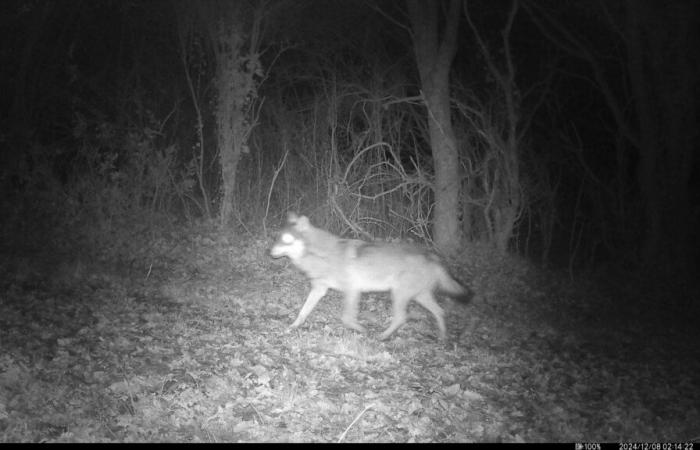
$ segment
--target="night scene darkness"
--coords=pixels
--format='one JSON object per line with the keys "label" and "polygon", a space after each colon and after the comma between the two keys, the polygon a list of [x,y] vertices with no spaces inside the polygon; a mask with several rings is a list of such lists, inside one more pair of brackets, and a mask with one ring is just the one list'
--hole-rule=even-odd
{"label": "night scene darkness", "polygon": [[0,10],[0,442],[212,442],[559,443],[575,449],[690,450],[700,443],[700,188],[700,0],[4,0]]}

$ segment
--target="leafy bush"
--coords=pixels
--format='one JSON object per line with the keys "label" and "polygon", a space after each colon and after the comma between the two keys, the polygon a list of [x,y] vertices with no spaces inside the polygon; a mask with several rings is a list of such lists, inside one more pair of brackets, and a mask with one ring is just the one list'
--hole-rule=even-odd
{"label": "leafy bush", "polygon": [[19,148],[0,170],[0,183],[5,193],[0,204],[0,211],[4,217],[2,232],[15,245],[30,247],[74,248],[76,244],[81,247],[110,253],[134,250],[138,245],[135,238],[139,233],[165,220],[169,220],[190,206],[195,179],[192,161],[179,162],[175,145],[159,148],[155,142],[158,135],[152,128],[146,127],[140,130],[120,128],[113,123],[103,122],[92,126],[79,117],[73,131],[77,145],[69,149],[35,145]]}

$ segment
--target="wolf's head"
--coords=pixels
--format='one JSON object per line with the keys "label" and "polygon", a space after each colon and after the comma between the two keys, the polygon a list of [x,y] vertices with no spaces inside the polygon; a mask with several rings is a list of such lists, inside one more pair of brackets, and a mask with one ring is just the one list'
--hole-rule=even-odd
{"label": "wolf's head", "polygon": [[288,257],[293,261],[299,259],[305,254],[306,248],[306,244],[303,233],[312,228],[309,219],[305,216],[299,216],[293,212],[288,212],[287,226],[281,231],[277,240],[270,250],[270,254],[273,258]]}

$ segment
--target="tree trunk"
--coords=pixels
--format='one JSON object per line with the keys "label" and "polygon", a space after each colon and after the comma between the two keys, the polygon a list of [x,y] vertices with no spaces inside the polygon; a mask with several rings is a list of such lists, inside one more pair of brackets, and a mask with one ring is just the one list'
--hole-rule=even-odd
{"label": "tree trunk", "polygon": [[251,132],[257,123],[256,108],[258,97],[258,82],[263,72],[260,60],[260,35],[265,3],[261,2],[251,6],[236,2],[203,4],[210,7],[207,11],[209,30],[217,68],[215,84],[216,90],[215,118],[217,126],[217,139],[221,178],[220,226],[226,226],[230,220],[235,207],[234,200],[238,164],[243,154],[249,153],[247,142]]}
{"label": "tree trunk", "polygon": [[[444,26],[440,27],[438,15],[440,4],[434,1],[408,0],[408,9],[413,31],[413,44],[425,103],[427,108],[431,149],[435,168],[435,181],[434,186],[435,202],[433,232],[433,238],[439,250],[447,254],[454,253],[461,243],[461,231],[458,220],[460,183],[459,162],[455,135],[452,126],[449,89],[449,72],[456,50],[456,42],[460,4],[458,0],[451,0],[449,6]],[[439,38],[439,27],[444,30]]]}
{"label": "tree trunk", "polygon": [[690,210],[688,193],[694,146],[698,139],[696,98],[693,91],[698,68],[691,58],[698,43],[698,31],[688,18],[698,13],[694,2],[682,1],[662,4],[629,0],[627,4],[627,35],[628,71],[633,91],[640,135],[639,158],[637,169],[637,180],[644,205],[644,238],[642,248],[642,258],[646,265],[671,275],[686,269],[690,260],[688,239],[692,225],[688,217]]}

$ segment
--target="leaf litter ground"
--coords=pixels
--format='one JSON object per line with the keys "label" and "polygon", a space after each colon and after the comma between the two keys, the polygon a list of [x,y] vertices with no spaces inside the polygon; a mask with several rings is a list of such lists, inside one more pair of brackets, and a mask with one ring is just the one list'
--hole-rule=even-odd
{"label": "leaf litter ground", "polygon": [[389,321],[390,304],[386,295],[365,295],[359,319],[370,330],[365,336],[343,329],[340,323],[341,297],[335,293],[322,301],[301,330],[286,332],[309,289],[305,279],[284,261],[273,261],[266,254],[269,242],[253,239],[233,244],[235,238],[200,228],[149,243],[147,255],[121,263],[46,253],[2,255],[0,302],[0,442],[163,442],[371,442],[691,441],[700,438],[697,330],[690,324],[656,320],[638,313],[645,306],[620,311],[614,297],[583,283],[571,284],[556,274],[540,272],[515,259],[494,261],[474,252],[466,265],[453,272],[473,286],[478,296],[467,306],[444,300],[451,335],[448,343],[438,343],[433,318],[416,306],[411,309],[412,320],[385,343],[376,339]]}

